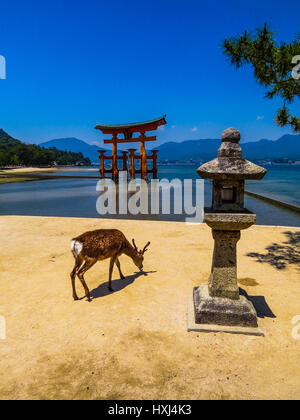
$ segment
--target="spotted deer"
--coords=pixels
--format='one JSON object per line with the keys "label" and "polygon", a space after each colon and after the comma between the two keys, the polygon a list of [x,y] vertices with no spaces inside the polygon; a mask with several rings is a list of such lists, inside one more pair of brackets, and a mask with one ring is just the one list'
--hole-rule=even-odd
{"label": "spotted deer", "polygon": [[76,273],[84,288],[87,297],[90,302],[91,299],[89,290],[84,279],[84,275],[97,261],[101,261],[110,258],[108,289],[113,292],[111,282],[114,264],[117,265],[121,279],[126,279],[121,270],[119,258],[122,254],[129,256],[137,267],[141,270],[143,269],[144,254],[151,242],[148,242],[142,250],[138,250],[138,249],[133,238],[132,240],[132,244],[129,242],[121,231],[114,229],[99,229],[101,230],[89,231],[73,239],[71,243],[71,250],[75,259],[75,265],[70,275],[72,284],[73,296],[74,300],[78,300],[78,298],[75,287],[75,281]]}

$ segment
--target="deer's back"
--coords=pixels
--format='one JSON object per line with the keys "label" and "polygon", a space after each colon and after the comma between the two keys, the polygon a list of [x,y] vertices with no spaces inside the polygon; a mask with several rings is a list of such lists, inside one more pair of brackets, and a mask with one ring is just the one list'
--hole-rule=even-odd
{"label": "deer's back", "polygon": [[81,253],[83,257],[92,258],[103,259],[108,258],[115,254],[119,254],[122,250],[127,244],[127,240],[122,232],[118,230],[114,229],[100,229],[98,230],[86,232],[75,238],[72,240],[82,244],[82,249]]}

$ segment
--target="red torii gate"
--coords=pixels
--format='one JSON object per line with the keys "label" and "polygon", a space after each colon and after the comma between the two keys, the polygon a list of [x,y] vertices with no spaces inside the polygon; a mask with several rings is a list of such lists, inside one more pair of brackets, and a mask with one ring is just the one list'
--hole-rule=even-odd
{"label": "red torii gate", "polygon": [[[112,139],[104,140],[104,144],[112,144],[112,156],[105,156],[105,151],[99,151],[100,165],[100,173],[103,178],[106,171],[107,172],[112,173],[112,178],[117,181],[118,175],[117,159],[123,159],[123,170],[127,170],[127,152],[122,152],[123,156],[118,158],[117,154],[117,144],[140,142],[140,155],[138,156],[134,154],[136,149],[129,149],[130,155],[130,175],[131,179],[134,178],[136,173],[141,173],[141,178],[147,180],[148,178],[148,173],[152,173],[155,178],[157,174],[157,168],[156,164],[157,158],[157,150],[152,151],[152,156],[146,156],[145,141],[156,141],[156,136],[148,137],[144,134],[148,131],[155,131],[160,126],[166,124],[166,115],[156,119],[144,122],[119,125],[109,125],[97,124],[94,128],[100,130],[104,134],[112,134]],[[108,170],[104,168],[104,159],[111,159],[112,163],[112,169]],[[140,159],[140,170],[135,170],[134,163],[135,159]],[[153,170],[148,170],[147,159],[153,159]],[[139,137],[133,137],[133,133],[140,133]],[[123,134],[124,138],[118,138],[118,134]]]}

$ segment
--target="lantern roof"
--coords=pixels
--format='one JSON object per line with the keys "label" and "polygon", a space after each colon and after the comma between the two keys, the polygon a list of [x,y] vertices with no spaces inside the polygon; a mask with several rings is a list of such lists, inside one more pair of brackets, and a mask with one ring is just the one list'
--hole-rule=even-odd
{"label": "lantern roof", "polygon": [[239,144],[240,138],[240,132],[232,127],[223,132],[222,137],[222,144],[218,151],[218,157],[215,159],[200,166],[197,171],[198,175],[202,178],[232,180],[254,179],[258,180],[263,178],[267,172],[266,169],[251,162],[243,158],[242,157],[242,150]]}

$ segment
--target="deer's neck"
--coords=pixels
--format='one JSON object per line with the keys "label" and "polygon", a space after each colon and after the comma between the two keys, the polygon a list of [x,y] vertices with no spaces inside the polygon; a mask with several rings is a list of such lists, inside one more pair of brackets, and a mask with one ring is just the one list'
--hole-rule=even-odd
{"label": "deer's neck", "polygon": [[128,243],[126,247],[125,249],[124,247],[123,253],[129,257],[133,259],[135,258],[137,253],[135,249],[134,250],[134,246],[133,248],[129,242]]}

